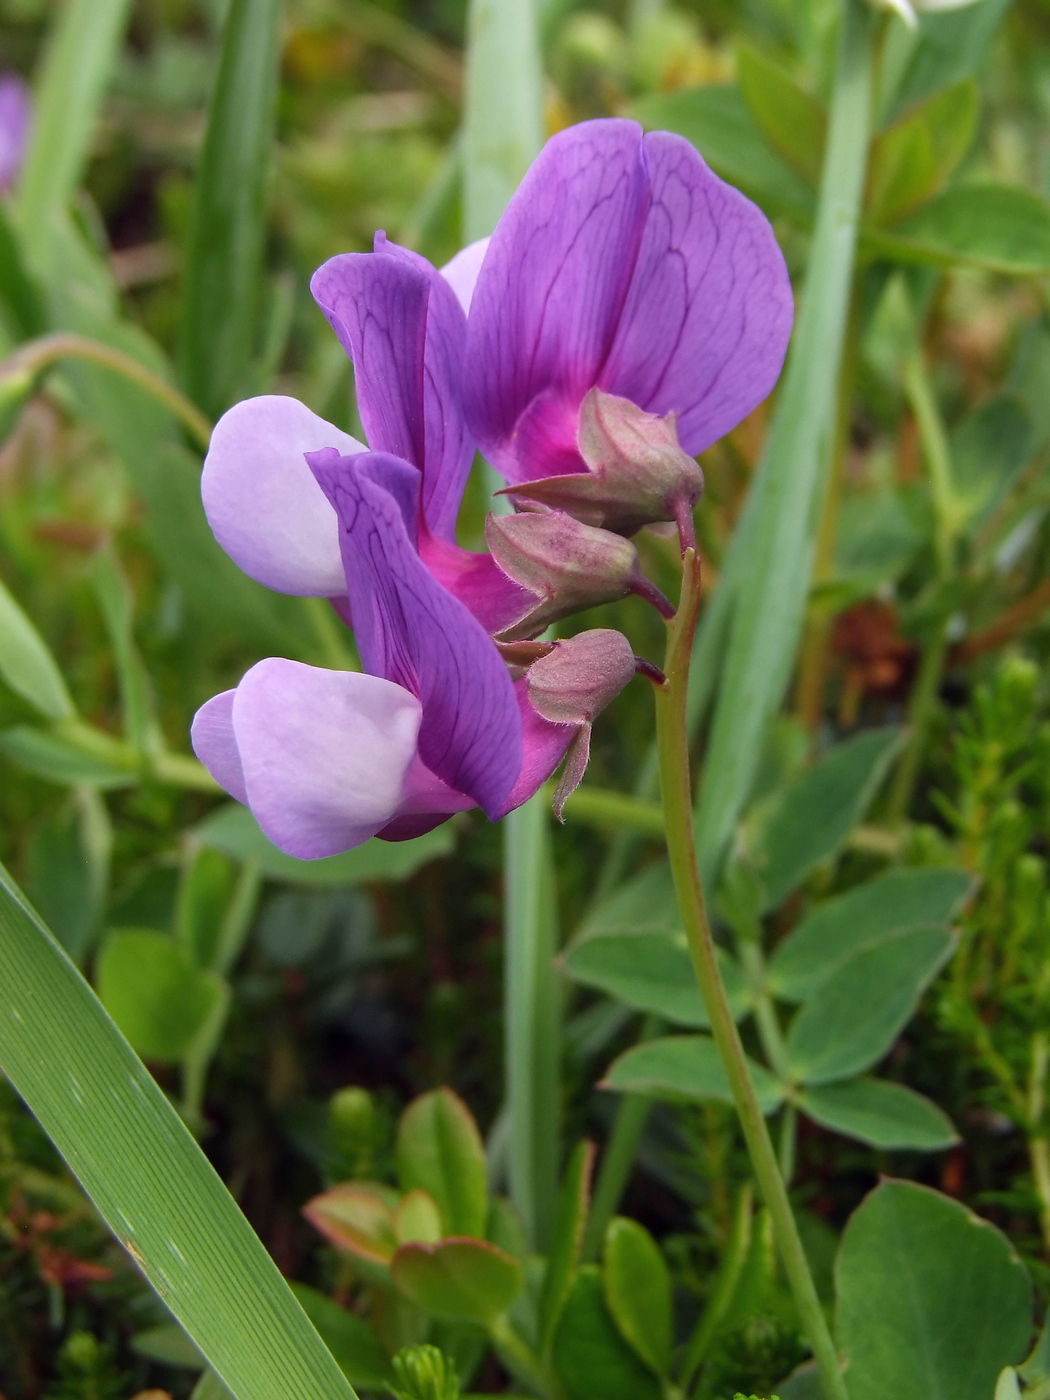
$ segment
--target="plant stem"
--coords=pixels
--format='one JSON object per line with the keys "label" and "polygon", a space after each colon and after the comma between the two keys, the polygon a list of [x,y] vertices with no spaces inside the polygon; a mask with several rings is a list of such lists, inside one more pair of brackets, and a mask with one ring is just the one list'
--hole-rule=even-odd
{"label": "plant stem", "polygon": [[520,1213],[530,1249],[541,1253],[547,1244],[556,1202],[559,1147],[560,1061],[562,989],[554,961],[557,948],[552,862],[549,847],[549,811],[542,791],[505,819],[505,1047],[507,1099],[509,1118],[509,1181],[511,1198]]}
{"label": "plant stem", "polygon": [[64,359],[78,359],[96,363],[119,373],[145,390],[170,410],[203,450],[207,451],[212,431],[210,423],[194,404],[173,386],[136,359],[113,347],[72,332],[56,332],[26,343],[0,365],[0,383],[10,378],[27,375],[34,378]]}
{"label": "plant stem", "polygon": [[938,689],[948,645],[948,629],[946,621],[939,623],[923,650],[908,709],[908,722],[911,734],[894,776],[887,803],[887,819],[892,826],[903,821],[907,815],[925,748],[925,741],[936,703]]}
{"label": "plant stem", "polygon": [[656,688],[656,717],[662,791],[666,817],[668,855],[693,964],[718,1049],[728,1077],[758,1185],[771,1216],[779,1251],[804,1331],[813,1350],[826,1400],[848,1400],[848,1394],[790,1205],[770,1135],[751,1080],[744,1049],[728,1001],[705,908],[695,852],[686,711],[689,665],[700,600],[700,563],[691,549],[684,555],[682,594],[678,615],[669,623],[664,686]]}

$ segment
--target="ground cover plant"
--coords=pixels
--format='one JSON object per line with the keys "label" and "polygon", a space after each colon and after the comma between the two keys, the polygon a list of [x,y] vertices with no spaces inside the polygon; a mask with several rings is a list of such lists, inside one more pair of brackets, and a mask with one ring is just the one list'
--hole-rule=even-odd
{"label": "ground cover plant", "polygon": [[1050,1394],[1050,998],[1048,560],[1050,177],[1046,141],[1050,14],[1042,0],[910,4],[905,0],[594,0],[2,0],[0,41],[0,1398],[8,1400],[547,1397],[551,1400],[1034,1400]]}

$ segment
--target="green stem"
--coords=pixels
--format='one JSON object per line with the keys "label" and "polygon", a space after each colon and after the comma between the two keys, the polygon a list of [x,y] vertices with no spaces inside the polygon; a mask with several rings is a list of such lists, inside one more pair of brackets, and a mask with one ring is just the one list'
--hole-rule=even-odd
{"label": "green stem", "polygon": [[740,1190],[731,1230],[720,1264],[712,1292],[687,1343],[681,1364],[680,1383],[682,1390],[688,1393],[695,1375],[732,1303],[745,1268],[751,1244],[753,1219],[753,1187],[748,1181]]}
{"label": "green stem", "polygon": [[906,358],[903,369],[903,385],[914,414],[930,480],[930,488],[935,520],[935,544],[939,571],[943,578],[949,576],[953,568],[954,543],[965,516],[965,509],[960,502],[955,491],[948,438],[921,350],[917,346]]}
{"label": "green stem", "polygon": [[707,916],[695,852],[686,711],[689,664],[700,601],[700,569],[696,555],[690,550],[684,555],[682,596],[678,614],[669,624],[664,684],[656,689],[656,720],[662,791],[666,817],[668,854],[693,965],[715,1039],[729,1082],[759,1188],[772,1218],[776,1240],[801,1323],[814,1354],[826,1400],[849,1400],[833,1343],[797,1229],[770,1135],[749,1074],[746,1056],[727,997]]}
{"label": "green stem", "polygon": [[521,1216],[531,1250],[542,1252],[549,1238],[556,1201],[559,1146],[560,1058],[562,991],[554,960],[557,950],[554,880],[549,844],[549,810],[542,792],[505,819],[505,1040],[507,1103],[509,1118],[509,1193]]}
{"label": "green stem", "polygon": [[940,679],[948,647],[948,625],[946,620],[940,623],[924,647],[908,707],[909,740],[894,775],[887,803],[887,819],[892,826],[903,822],[907,816],[925,748],[929,729],[935,710]]}
{"label": "green stem", "polygon": [[71,332],[56,332],[25,343],[0,366],[0,382],[25,376],[36,377],[64,359],[79,359],[98,364],[115,371],[136,384],[166,406],[183,425],[204,451],[208,448],[212,431],[210,423],[194,404],[172,385],[134,358],[113,347]]}
{"label": "green stem", "polygon": [[502,1315],[489,1325],[489,1334],[494,1347],[508,1366],[518,1377],[537,1390],[541,1395],[550,1396],[556,1392],[556,1388],[541,1361],[516,1331],[506,1317]]}

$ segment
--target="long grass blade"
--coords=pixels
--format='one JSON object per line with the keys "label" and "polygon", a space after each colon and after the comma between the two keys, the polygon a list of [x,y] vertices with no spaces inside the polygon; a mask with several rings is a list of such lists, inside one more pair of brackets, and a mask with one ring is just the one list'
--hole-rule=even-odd
{"label": "long grass blade", "polygon": [[732,549],[736,556],[746,544],[746,567],[734,573],[735,590],[725,666],[711,733],[697,813],[697,838],[704,880],[712,883],[754,776],[767,725],[783,697],[801,630],[812,567],[821,489],[835,429],[837,387],[849,305],[871,117],[872,87],[872,15],[864,0],[846,0],[817,220],[804,298],[751,509]]}
{"label": "long grass blade", "polygon": [[245,384],[254,346],[265,232],[264,209],[267,167],[273,139],[277,94],[279,0],[232,0],[224,29],[221,61],[211,100],[199,170],[189,240],[179,354],[180,379],[189,396],[213,419],[228,407]]}
{"label": "long grass blade", "polygon": [[354,1394],[260,1242],[187,1129],[52,935],[31,911],[17,886],[0,866],[0,1066],[58,1148],[112,1230],[237,1400],[352,1400]]}

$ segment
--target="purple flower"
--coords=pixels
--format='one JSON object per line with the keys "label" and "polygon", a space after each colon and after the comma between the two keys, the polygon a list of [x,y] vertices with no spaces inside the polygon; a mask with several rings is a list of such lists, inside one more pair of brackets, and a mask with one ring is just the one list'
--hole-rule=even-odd
{"label": "purple flower", "polygon": [[341,453],[337,447],[307,453],[309,468],[334,513],[357,641],[366,674],[328,671],[285,660],[268,659],[251,668],[236,689],[215,697],[198,712],[191,731],[195,752],[220,784],[252,810],[265,833],[282,849],[302,858],[317,858],[351,848],[373,835],[402,840],[425,832],[454,812],[478,805],[494,820],[530,796],[559,764],[581,723],[551,721],[533,710],[524,681],[514,682],[498,649],[469,610],[434,578],[419,557],[421,474],[412,464],[384,452]]}
{"label": "purple flower", "polygon": [[[770,392],[780,371],[792,324],[792,297],[784,261],[766,217],[743,195],[714,176],[689,141],[666,132],[646,133],[631,120],[605,119],[579,124],[552,137],[526,176],[492,236],[473,294],[468,324],[464,397],[465,415],[481,449],[513,487],[566,475],[592,472],[602,465],[581,454],[580,409],[594,389],[662,418],[673,414],[681,449],[691,458],[725,434]],[[536,492],[534,497],[572,509],[566,498]],[[638,524],[628,509],[625,533]],[[590,523],[611,523],[585,514]]]}
{"label": "purple flower", "polygon": [[12,73],[0,74],[0,193],[7,193],[13,185],[22,165],[28,141],[31,119],[31,108],[28,88],[20,77]]}

